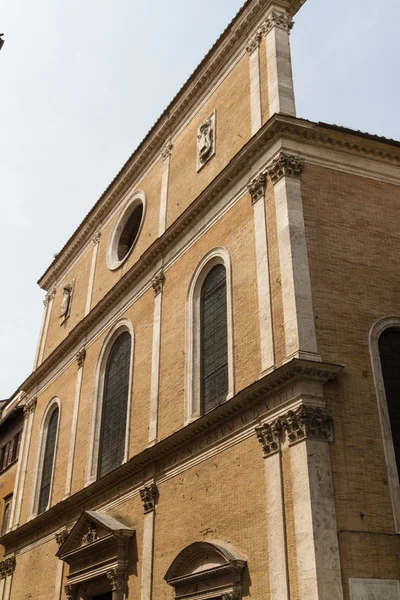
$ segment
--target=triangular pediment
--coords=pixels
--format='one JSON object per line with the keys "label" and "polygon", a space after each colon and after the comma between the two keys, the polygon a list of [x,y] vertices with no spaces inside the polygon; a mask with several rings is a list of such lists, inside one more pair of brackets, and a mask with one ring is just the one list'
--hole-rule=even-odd
{"label": "triangular pediment", "polygon": [[57,556],[61,558],[70,553],[87,547],[97,543],[104,538],[112,536],[116,537],[123,536],[129,537],[134,534],[134,530],[117,520],[104,513],[92,511],[84,511],[68,534],[57,552]]}

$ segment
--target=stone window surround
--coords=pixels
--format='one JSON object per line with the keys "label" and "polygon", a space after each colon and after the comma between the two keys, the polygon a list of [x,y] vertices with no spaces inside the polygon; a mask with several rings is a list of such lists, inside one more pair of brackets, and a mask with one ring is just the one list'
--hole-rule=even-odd
{"label": "stone window surround", "polygon": [[[110,235],[106,255],[106,264],[110,270],[115,270],[122,266],[128,258],[132,252],[141,233],[146,214],[146,194],[140,190],[136,190],[133,193],[129,193],[126,200],[123,204],[120,210],[119,216],[116,221]],[[120,261],[117,257],[117,253],[120,235],[129,218],[133,212],[141,203],[143,211],[139,228],[135,240],[125,256]]]}
{"label": "stone window surround", "polygon": [[382,433],[382,437],[391,499],[396,532],[400,534],[400,489],[399,478],[394,449],[390,421],[382,372],[379,350],[379,340],[382,333],[389,328],[400,328],[400,316],[388,316],[382,318],[375,322],[370,331],[369,338],[369,343],[373,375],[377,399],[379,415]]}
{"label": "stone window surround", "polygon": [[48,504],[44,512],[50,508],[51,504],[52,495],[58,446],[58,442],[61,418],[61,400],[57,397],[53,397],[49,403],[42,417],[40,428],[39,441],[36,454],[36,462],[34,470],[35,475],[33,479],[33,485],[30,509],[29,514],[29,520],[34,519],[37,515],[40,492],[40,488],[43,471],[43,466],[48,427],[53,412],[58,408],[59,411],[54,455]]}
{"label": "stone window surround", "polygon": [[132,399],[132,386],[134,351],[134,331],[133,326],[130,320],[124,318],[116,323],[113,328],[109,331],[104,342],[98,358],[95,374],[95,380],[91,416],[90,432],[87,461],[86,469],[85,486],[91,485],[97,478],[98,460],[103,399],[105,372],[109,355],[116,339],[126,330],[131,336],[131,346],[130,369],[128,396],[127,416],[125,440],[125,450],[122,465],[128,460],[130,426]]}
{"label": "stone window surround", "polygon": [[228,251],[222,247],[215,247],[206,254],[201,260],[192,276],[189,286],[186,309],[186,341],[185,390],[185,407],[184,424],[187,425],[201,416],[200,379],[200,309],[201,289],[207,275],[216,265],[221,264],[225,266],[226,272],[227,307],[228,355],[228,388],[227,401],[235,395],[234,378],[234,360],[233,327],[232,286],[231,260]]}

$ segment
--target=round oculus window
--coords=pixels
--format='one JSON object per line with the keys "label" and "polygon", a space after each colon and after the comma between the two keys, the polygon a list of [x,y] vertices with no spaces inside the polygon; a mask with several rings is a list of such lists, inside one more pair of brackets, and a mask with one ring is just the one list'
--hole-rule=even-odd
{"label": "round oculus window", "polygon": [[128,257],[132,250],[139,236],[143,222],[145,209],[145,201],[144,194],[140,192],[134,195],[134,197],[122,213],[112,233],[110,243],[107,254],[107,264],[110,269],[115,269],[122,265]]}

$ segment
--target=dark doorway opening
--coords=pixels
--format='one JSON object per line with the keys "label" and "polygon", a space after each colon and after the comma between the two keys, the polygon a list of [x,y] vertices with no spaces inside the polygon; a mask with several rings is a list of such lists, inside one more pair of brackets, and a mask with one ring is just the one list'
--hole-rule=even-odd
{"label": "dark doorway opening", "polygon": [[93,599],[91,600],[112,600],[112,592],[108,592],[100,595],[93,596]]}

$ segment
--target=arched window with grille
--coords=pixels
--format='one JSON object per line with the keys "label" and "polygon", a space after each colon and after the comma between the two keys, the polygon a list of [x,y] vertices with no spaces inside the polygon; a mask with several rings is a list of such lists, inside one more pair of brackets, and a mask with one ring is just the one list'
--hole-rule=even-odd
{"label": "arched window with grille", "polygon": [[228,352],[227,319],[226,270],[224,264],[218,264],[211,269],[206,277],[201,289],[200,313],[201,383],[201,407],[202,415],[213,409],[226,400],[228,391]]}
{"label": "arched window with grille", "polygon": [[126,427],[128,411],[128,399],[130,384],[131,340],[131,336],[128,331],[124,331],[117,338],[112,346],[106,364],[104,379],[100,436],[98,464],[98,477],[102,477],[123,463],[125,453]]}
{"label": "arched window with grille", "polygon": [[61,404],[59,398],[53,398],[47,407],[44,413],[40,429],[39,444],[37,454],[35,485],[34,484],[31,506],[31,517],[37,516],[49,508],[51,501],[57,451],[59,429],[61,409]]}
{"label": "arched window with grille", "polygon": [[185,385],[185,420],[186,424],[209,412],[234,395],[233,329],[232,304],[231,264],[229,255],[225,248],[217,247],[208,252],[201,260],[191,279],[188,291],[186,319],[186,362]]}

